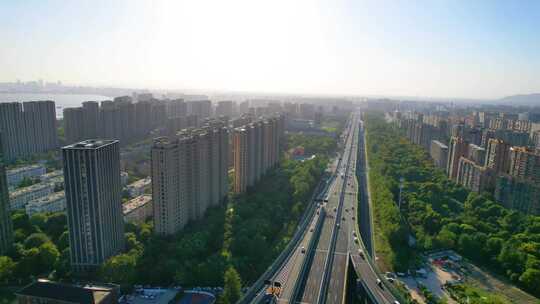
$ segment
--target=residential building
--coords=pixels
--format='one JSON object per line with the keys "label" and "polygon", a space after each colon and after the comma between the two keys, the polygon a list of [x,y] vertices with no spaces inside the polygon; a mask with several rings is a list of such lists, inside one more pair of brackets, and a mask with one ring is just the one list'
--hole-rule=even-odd
{"label": "residential building", "polygon": [[188,115],[195,115],[201,119],[203,119],[207,117],[210,117],[212,113],[212,108],[210,100],[201,100],[199,101],[188,101],[187,104],[187,109]]}
{"label": "residential building", "polygon": [[46,170],[44,166],[40,165],[29,165],[31,166],[26,166],[13,169],[7,171],[7,180],[8,186],[16,186],[20,184],[25,178],[30,178],[32,179],[37,178],[45,174]]}
{"label": "residential building", "polygon": [[486,190],[491,187],[492,187],[494,174],[490,170],[485,167],[481,166],[477,164],[473,161],[464,157],[460,157],[458,164],[458,170],[456,178],[456,182],[461,185],[470,190],[476,192],[481,192]]}
{"label": "residential building", "polygon": [[432,140],[431,143],[430,151],[430,155],[434,161],[435,166],[444,170],[446,167],[447,162],[448,158],[448,148],[449,147],[437,140]]}
{"label": "residential building", "polygon": [[143,195],[136,197],[123,204],[123,214],[125,222],[142,223],[147,219],[153,215],[152,199],[151,195]]}
{"label": "residential building", "polygon": [[456,181],[458,171],[459,159],[467,154],[468,143],[461,137],[452,136],[450,140],[448,154],[448,159],[446,169],[449,178]]}
{"label": "residential building", "polygon": [[120,296],[120,286],[112,284],[93,284],[77,285],[54,282],[44,279],[40,279],[31,283],[15,293],[19,304],[108,304],[117,304]]}
{"label": "residential building", "polygon": [[233,132],[233,138],[234,178],[234,191],[237,193],[245,192],[248,187],[255,185],[268,169],[272,168],[279,162],[284,126],[284,119],[282,115],[277,117],[265,118],[254,122],[239,128],[235,128]]}
{"label": "residential building", "polygon": [[36,213],[49,212],[60,212],[66,210],[66,203],[65,194],[63,190],[58,192],[54,192],[46,196],[39,198],[31,200],[26,204],[25,208],[27,216],[31,216]]}
{"label": "residential building", "polygon": [[5,254],[8,248],[10,248],[13,242],[13,230],[11,218],[10,213],[10,206],[8,188],[5,167],[4,160],[4,156],[2,146],[2,133],[0,133],[0,254]]}
{"label": "residential building", "polygon": [[124,224],[122,219],[119,142],[115,140],[87,140],[62,148],[69,234],[70,252],[70,260],[73,269],[78,272],[83,272],[94,269],[110,257],[120,252],[124,247]]}
{"label": "residential building", "polygon": [[486,152],[485,166],[495,171],[497,174],[502,173],[507,173],[509,168],[510,156],[509,158],[510,145],[502,140],[493,138],[489,139],[487,147]]}
{"label": "residential building", "polygon": [[540,185],[530,180],[523,179],[508,175],[502,175],[497,178],[495,190],[495,199],[503,204],[507,208],[515,209],[527,214],[540,215]]}
{"label": "residential building", "polygon": [[99,116],[99,103],[95,101],[87,101],[82,103],[82,106],[84,115],[83,119],[84,123],[84,135],[83,139],[93,139],[98,138],[99,133],[98,133],[100,121]]}
{"label": "residential building", "polygon": [[128,184],[129,176],[128,172],[122,171],[120,173],[121,184],[123,188],[124,187]]}
{"label": "residential building", "polygon": [[82,107],[76,108],[64,108],[63,113],[64,131],[66,143],[70,144],[85,139],[84,128],[84,111]]}
{"label": "residential building", "polygon": [[477,164],[481,166],[485,165],[485,161],[486,149],[482,147],[475,144],[469,144],[467,158],[473,161]]}
{"label": "residential building", "polygon": [[540,152],[534,150],[526,147],[511,147],[509,152],[510,158],[509,175],[523,179],[527,179],[539,184],[540,184]]}
{"label": "residential building", "polygon": [[190,128],[182,130],[173,137],[163,137],[155,139],[152,149],[152,193],[155,233],[162,235],[172,234],[182,229],[188,221],[202,218],[209,207],[217,205],[226,197],[228,186],[227,178],[228,160],[228,132],[224,124],[220,121],[210,120],[202,128]]}
{"label": "residential building", "polygon": [[233,115],[233,101],[219,101],[216,108],[216,116],[223,116],[232,117]]}
{"label": "residential building", "polygon": [[24,157],[39,153],[42,153],[57,148],[57,141],[56,118],[55,105],[53,101],[32,101],[21,103],[14,102],[6,103],[0,103],[0,129],[3,135],[3,152],[6,160],[13,160],[19,157]]}
{"label": "residential building", "polygon": [[39,183],[10,192],[10,204],[12,210],[24,209],[27,203],[32,200],[47,196],[54,191],[54,184],[46,182],[48,183]]}

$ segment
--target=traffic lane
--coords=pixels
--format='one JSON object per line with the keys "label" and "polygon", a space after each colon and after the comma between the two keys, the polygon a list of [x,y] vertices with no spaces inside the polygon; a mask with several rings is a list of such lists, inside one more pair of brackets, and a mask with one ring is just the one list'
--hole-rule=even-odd
{"label": "traffic lane", "polygon": [[303,293],[302,298],[302,302],[307,303],[316,303],[319,295],[320,287],[324,270],[325,262],[327,254],[327,251],[316,251],[311,266]]}
{"label": "traffic lane", "polygon": [[298,278],[299,274],[301,268],[306,255],[301,252],[302,247],[307,248],[314,234],[314,228],[316,223],[319,216],[315,215],[312,219],[306,231],[302,240],[294,251],[294,255],[287,261],[287,265],[281,269],[280,273],[277,274],[275,280],[281,283],[282,285],[280,300],[286,302],[290,297],[294,288],[295,283]]}
{"label": "traffic lane", "polygon": [[378,277],[373,270],[369,265],[367,261],[360,257],[360,256],[356,254],[351,256],[354,261],[356,271],[360,279],[364,281],[366,285],[377,299],[379,303],[394,303],[395,299],[389,290],[385,287],[380,287],[377,282]]}
{"label": "traffic lane", "polygon": [[337,253],[337,251],[334,255],[334,264],[332,270],[328,291],[326,299],[326,303],[338,304],[342,304],[344,297],[346,277],[347,260],[348,256],[347,253]]}

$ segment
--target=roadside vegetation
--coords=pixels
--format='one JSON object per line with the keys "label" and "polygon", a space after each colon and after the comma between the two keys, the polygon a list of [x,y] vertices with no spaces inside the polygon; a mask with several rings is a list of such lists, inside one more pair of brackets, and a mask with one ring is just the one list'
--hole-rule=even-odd
{"label": "roadside vegetation", "polygon": [[[374,209],[377,252],[386,268],[401,271],[415,266],[415,253],[438,249],[453,249],[472,261],[504,276],[514,283],[536,296],[540,297],[540,217],[524,214],[505,208],[488,195],[484,194],[471,193],[447,179],[443,171],[436,169],[423,149],[410,143],[378,114],[368,112],[366,116],[367,130],[367,145],[370,169],[370,183]],[[395,203],[399,198],[399,178],[404,177],[402,217]],[[416,238],[416,244],[412,248],[407,245],[409,231]]]}

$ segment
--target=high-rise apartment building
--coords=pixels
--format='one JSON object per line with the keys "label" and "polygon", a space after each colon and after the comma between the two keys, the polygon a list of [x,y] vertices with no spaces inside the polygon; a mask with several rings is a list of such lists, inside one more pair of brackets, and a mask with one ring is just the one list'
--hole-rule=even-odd
{"label": "high-rise apartment building", "polygon": [[518,178],[508,175],[502,175],[497,178],[495,190],[495,199],[503,204],[505,207],[518,210],[527,214],[540,215],[540,185],[530,180]]}
{"label": "high-rise apartment building", "polygon": [[63,116],[65,136],[66,143],[69,144],[81,141],[85,139],[84,111],[82,107],[76,108],[65,108],[63,111]]}
{"label": "high-rise apartment building", "polygon": [[7,181],[2,144],[2,134],[0,131],[0,254],[5,254],[8,248],[11,247],[13,240],[13,231],[11,219],[10,214],[10,208],[9,195]]}
{"label": "high-rise apartment building", "polygon": [[276,165],[279,161],[281,140],[283,135],[284,125],[284,120],[283,116],[278,116],[259,120],[238,128],[234,129],[233,138],[233,152],[235,177],[234,192],[239,193],[244,192],[247,188],[257,183],[267,170]]}
{"label": "high-rise apartment building", "polygon": [[453,136],[450,140],[449,146],[447,166],[446,167],[446,171],[449,178],[455,181],[457,176],[459,160],[461,157],[466,155],[468,146],[467,142],[461,137]]}
{"label": "high-rise apartment building", "polygon": [[444,170],[446,167],[447,162],[448,158],[448,148],[449,147],[437,140],[432,140],[431,143],[430,151],[430,155],[434,161],[435,166]]}
{"label": "high-rise apartment building", "polygon": [[70,248],[70,258],[72,267],[77,271],[83,272],[94,269],[110,257],[120,252],[124,247],[124,228],[121,200],[120,159],[119,143],[115,140],[89,140],[62,147],[64,170],[64,175]]}
{"label": "high-rise apartment building", "polygon": [[186,101],[185,103],[183,99],[176,99],[168,101],[167,106],[167,116],[171,118],[172,117],[179,117],[186,116],[188,112],[187,110],[187,106]]}
{"label": "high-rise apartment building", "polygon": [[181,230],[189,221],[202,218],[209,207],[217,205],[225,198],[228,190],[228,131],[222,122],[210,120],[203,127],[185,129],[179,132],[172,138],[163,137],[155,139],[152,149],[152,189],[155,230],[155,234],[166,235],[173,234]]}
{"label": "high-rise apartment building", "polygon": [[234,109],[233,105],[233,101],[219,101],[216,108],[216,116],[223,116],[232,117],[233,115],[233,109]]}
{"label": "high-rise apartment building", "polygon": [[536,183],[540,183],[540,153],[532,149],[525,147],[511,147],[509,152],[510,158],[509,174],[514,177],[531,180]]}
{"label": "high-rise apartment building", "polygon": [[499,139],[489,139],[486,151],[485,166],[488,168],[493,170],[497,173],[507,173],[509,168],[509,157],[510,145]]}
{"label": "high-rise apartment building", "polygon": [[5,159],[10,160],[38,153],[42,153],[57,148],[57,139],[56,120],[55,103],[52,101],[32,101],[28,102],[20,103],[15,102],[9,103],[0,103],[0,130],[4,135],[4,145],[3,150]]}
{"label": "high-rise apartment building", "polygon": [[99,126],[99,106],[98,102],[94,101],[87,101],[82,103],[82,105],[84,116],[84,139],[95,139],[99,137],[99,132],[98,134]]}
{"label": "high-rise apartment building", "polygon": [[485,190],[492,186],[493,180],[493,176],[492,171],[484,167],[477,164],[473,161],[464,157],[460,157],[458,164],[458,171],[456,177],[456,182],[460,184],[466,188],[476,192],[480,192]]}
{"label": "high-rise apartment building", "polygon": [[210,100],[201,100],[199,101],[188,101],[187,104],[187,111],[189,115],[196,115],[201,119],[203,119],[207,117],[210,117],[212,113],[212,106]]}
{"label": "high-rise apartment building", "polygon": [[473,144],[469,144],[467,158],[473,161],[480,166],[484,166],[485,162],[486,149],[480,146]]}

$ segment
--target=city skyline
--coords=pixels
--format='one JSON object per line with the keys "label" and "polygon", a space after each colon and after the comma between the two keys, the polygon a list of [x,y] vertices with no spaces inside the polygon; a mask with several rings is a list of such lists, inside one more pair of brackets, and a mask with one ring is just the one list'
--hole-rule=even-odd
{"label": "city skyline", "polygon": [[201,2],[150,2],[123,1],[80,4],[50,1],[42,3],[33,2],[0,4],[1,33],[11,42],[11,47],[0,50],[0,81],[12,81],[16,79],[52,79],[80,85],[100,85],[162,89],[205,89],[278,93],[455,97],[488,99],[540,91],[540,80],[535,74],[540,68],[540,62],[535,55],[540,49],[540,39],[534,30],[539,24],[539,4],[534,2],[505,3],[501,1],[457,2],[444,2],[410,5],[388,2],[383,3],[342,1],[334,2],[272,2],[254,3],[239,1],[223,3],[209,1]]}

